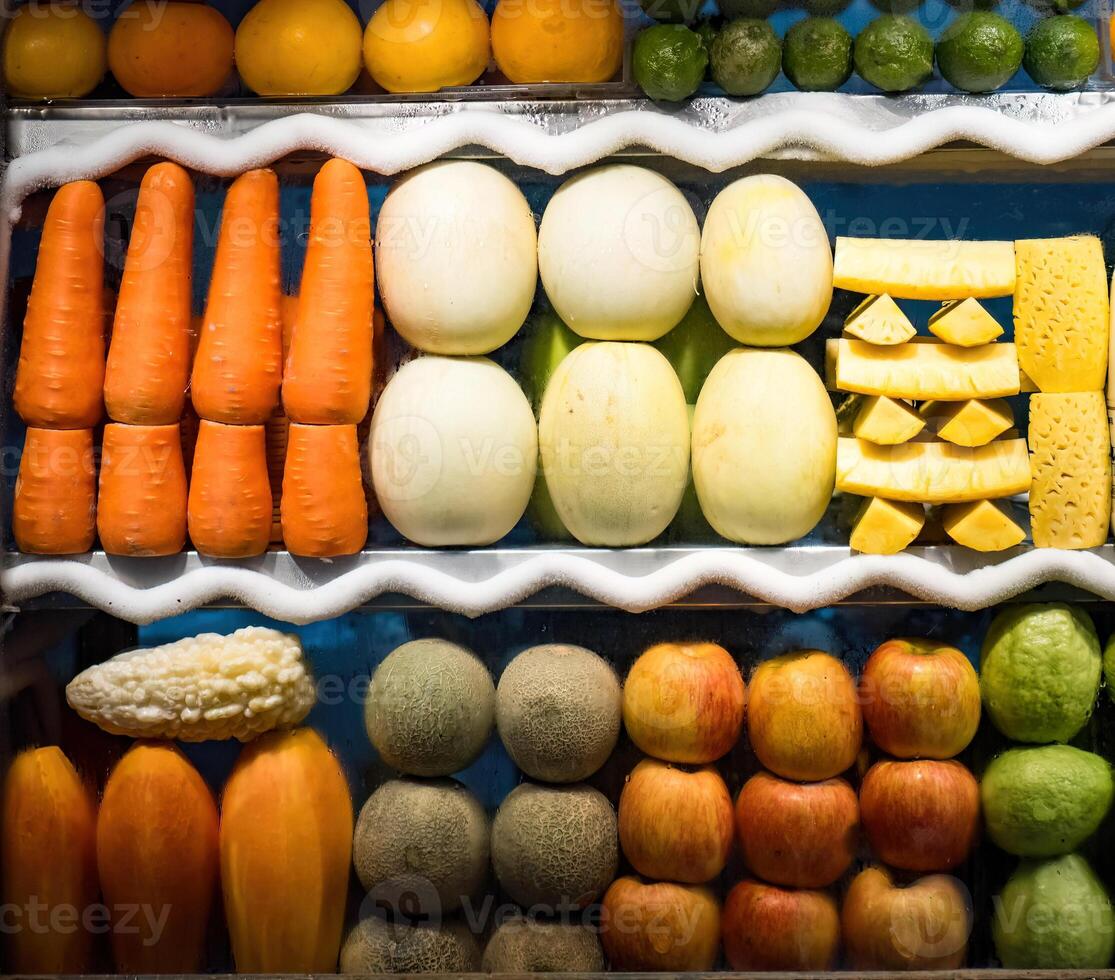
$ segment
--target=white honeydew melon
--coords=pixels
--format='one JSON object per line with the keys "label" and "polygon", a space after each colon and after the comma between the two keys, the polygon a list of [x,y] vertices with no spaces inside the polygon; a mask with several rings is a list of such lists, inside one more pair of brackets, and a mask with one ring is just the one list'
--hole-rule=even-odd
{"label": "white honeydew melon", "polygon": [[645,544],[664,531],[678,511],[688,480],[690,434],[687,408],[681,384],[666,358],[654,348],[640,343],[590,342],[577,347],[561,362],[547,386],[540,410],[539,442],[547,486],[562,524],[584,545],[623,547]]}
{"label": "white honeydew melon", "polygon": [[738,180],[721,191],[711,205],[705,222],[701,248],[701,273],[704,294],[715,317],[726,332],[741,343],[761,347],[784,347],[798,342],[812,334],[822,322],[830,306],[833,292],[833,260],[828,235],[817,211],[805,193],[793,183],[776,175],[755,175]]}
{"label": "white honeydew melon", "polygon": [[431,547],[491,544],[506,535],[522,517],[531,494],[537,467],[537,431],[531,406],[512,376],[487,358],[452,358],[428,355],[405,364],[388,383],[377,403],[367,441],[372,482],[384,515],[399,532],[415,543]]}
{"label": "white honeydew melon", "polygon": [[819,523],[832,496],[835,482],[837,421],[830,399],[815,369],[793,351],[741,348],[728,353],[717,363],[700,393],[693,419],[693,471],[696,490],[705,517],[720,535],[735,542],[757,545],[780,545],[803,537]]}
{"label": "white honeydew melon", "polygon": [[537,287],[537,232],[530,205],[514,183],[494,168],[470,161],[442,161],[417,169],[395,184],[384,203],[376,225],[376,266],[379,288],[388,320],[409,344],[425,352],[452,355],[483,355],[503,345],[519,330],[529,313]]}
{"label": "white honeydew melon", "polygon": [[577,334],[588,339],[657,341],[683,319],[695,299],[699,277],[700,227],[688,201],[673,183],[654,171],[628,165],[611,165],[584,172],[561,185],[546,208],[539,232],[538,253],[542,284],[558,316]]}

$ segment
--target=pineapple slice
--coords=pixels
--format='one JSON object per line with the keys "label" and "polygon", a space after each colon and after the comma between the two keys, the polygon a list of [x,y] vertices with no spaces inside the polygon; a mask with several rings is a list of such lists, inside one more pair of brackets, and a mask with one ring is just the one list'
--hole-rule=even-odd
{"label": "pineapple slice", "polygon": [[1003,551],[1021,544],[1025,539],[1025,532],[1013,519],[1002,505],[988,500],[981,500],[963,504],[954,504],[944,508],[943,523],[946,533],[959,545],[985,553]]}
{"label": "pineapple slice", "polygon": [[862,440],[845,437],[838,439],[836,490],[863,496],[879,496],[892,500],[933,503],[961,503],[979,499],[1004,497],[1026,492],[1031,482],[1029,459],[1024,439],[1000,440],[978,448],[957,447],[944,442],[910,442],[898,446],[880,447]]}
{"label": "pineapple slice", "polygon": [[1015,336],[1021,366],[1043,392],[1078,392],[1102,390],[1107,368],[1110,321],[1108,288],[1103,251],[1099,239],[1090,236],[1059,239],[1019,241],[1017,245],[1017,290],[1014,301]]}
{"label": "pineapple slice", "polygon": [[885,292],[895,298],[953,300],[1007,296],[1014,292],[1016,276],[1014,246],[1012,242],[940,241],[871,239],[837,237],[834,264],[834,287],[877,295]]}
{"label": "pineapple slice", "polygon": [[832,362],[831,373],[836,387],[844,391],[917,400],[960,400],[997,397],[1019,393],[1020,378],[1014,344],[1000,343],[974,348],[961,348],[930,340],[893,347],[880,347],[857,340],[839,339],[831,352],[826,347],[826,360]]}
{"label": "pineapple slice", "polygon": [[984,345],[993,341],[1003,334],[1003,328],[977,299],[970,298],[963,300],[944,304],[939,311],[931,316],[929,322],[929,331],[946,343],[962,347],[972,347]]}
{"label": "pineapple slice", "polygon": [[872,344],[886,346],[898,345],[908,341],[917,333],[908,318],[889,295],[883,294],[868,297],[853,310],[846,319],[844,329],[851,336]]}
{"label": "pineapple slice", "polygon": [[931,423],[934,430],[939,437],[958,446],[969,447],[983,446],[1002,435],[1014,426],[1014,416],[1009,403],[1003,399],[972,399],[960,402],[929,401],[922,404],[918,412]]}
{"label": "pineapple slice", "polygon": [[1031,396],[1029,434],[1033,480],[1029,498],[1032,537],[1036,546],[1079,549],[1101,546],[1107,538],[1111,509],[1110,435],[1104,396],[1100,391],[1079,393],[1041,393]]}
{"label": "pineapple slice", "polygon": [[918,435],[925,426],[925,419],[906,403],[884,396],[872,396],[865,399],[853,425],[853,434],[857,437],[879,445],[894,445],[906,442]]}
{"label": "pineapple slice", "polygon": [[866,499],[855,518],[849,544],[853,550],[866,554],[885,555],[897,554],[909,546],[921,532],[926,520],[924,508],[920,503],[890,501],[876,497]]}

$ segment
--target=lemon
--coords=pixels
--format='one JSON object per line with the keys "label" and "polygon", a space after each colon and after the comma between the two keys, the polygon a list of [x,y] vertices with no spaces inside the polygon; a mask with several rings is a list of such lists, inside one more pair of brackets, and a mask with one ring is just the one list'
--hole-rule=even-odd
{"label": "lemon", "polygon": [[443,88],[470,84],[483,74],[490,60],[489,24],[482,7],[474,0],[386,0],[377,10],[368,25],[364,39],[364,57],[369,72],[377,83],[389,92],[433,92]]}
{"label": "lemon", "polygon": [[75,98],[85,96],[99,84],[106,72],[106,39],[98,25],[75,3],[43,3],[33,0],[30,4],[19,8],[11,19],[3,38],[3,71],[5,86],[12,97],[30,99]]}
{"label": "lemon", "polygon": [[357,79],[361,65],[362,30],[359,20],[343,0],[261,0],[247,14],[236,33],[235,60],[243,80],[257,94],[265,96],[333,96],[346,92]]}

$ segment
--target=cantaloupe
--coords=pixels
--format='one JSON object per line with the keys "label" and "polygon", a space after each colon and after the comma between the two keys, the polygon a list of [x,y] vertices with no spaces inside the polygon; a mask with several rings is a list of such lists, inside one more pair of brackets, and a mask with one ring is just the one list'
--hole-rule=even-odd
{"label": "cantaloupe", "polygon": [[386,764],[407,775],[432,777],[450,775],[467,767],[483,752],[495,722],[495,688],[489,671],[474,653],[448,641],[427,639],[408,642],[390,653],[373,673],[365,705],[365,724],[371,743]]}
{"label": "cantaloupe", "polygon": [[482,972],[495,974],[568,973],[602,973],[605,969],[605,962],[600,942],[595,932],[588,926],[573,922],[551,922],[525,917],[513,917],[501,923],[492,934],[485,948],[482,961]]}
{"label": "cantaloupe", "polygon": [[598,898],[614,878],[618,862],[618,834],[615,810],[602,793],[583,784],[555,787],[523,783],[504,799],[493,821],[491,853],[496,877],[511,899],[523,907],[546,906],[553,909],[586,907]]}
{"label": "cantaloupe", "polygon": [[463,922],[452,919],[423,924],[411,924],[404,921],[389,922],[374,913],[362,919],[349,933],[340,955],[340,972],[344,974],[376,975],[427,974],[452,974],[475,973],[480,968],[481,954],[476,939]]}
{"label": "cantaloupe", "polygon": [[394,905],[411,902],[414,914],[428,914],[457,909],[464,899],[478,895],[485,881],[489,862],[490,824],[483,808],[467,787],[451,779],[424,780],[396,779],[381,785],[364,804],[357,821],[352,853],[358,876],[365,890]]}
{"label": "cantaloupe", "polygon": [[497,688],[497,725],[501,740],[515,764],[529,777],[547,782],[562,783],[577,782],[590,776],[602,766],[616,745],[621,724],[622,690],[614,670],[599,655],[581,647],[555,644],[531,648],[518,655],[504,670]]}

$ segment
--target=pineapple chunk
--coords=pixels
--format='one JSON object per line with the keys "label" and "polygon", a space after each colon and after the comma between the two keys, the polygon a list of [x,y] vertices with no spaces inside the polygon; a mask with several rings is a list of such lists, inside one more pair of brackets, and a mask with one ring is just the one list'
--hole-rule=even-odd
{"label": "pineapple chunk", "polygon": [[843,492],[866,496],[879,496],[892,500],[934,503],[960,503],[978,499],[1004,497],[1026,492],[1031,485],[1030,466],[1025,439],[1001,440],[976,448],[966,448],[940,442],[912,442],[892,447],[880,447],[862,440],[847,437],[838,439],[836,488]]}
{"label": "pineapple chunk", "polygon": [[943,524],[946,532],[957,544],[981,552],[998,552],[1017,546],[1025,540],[1025,532],[1012,518],[1003,506],[987,499],[963,504],[948,505],[943,511]]}
{"label": "pineapple chunk", "polygon": [[908,318],[889,295],[883,294],[868,297],[852,311],[845,322],[844,331],[851,336],[872,344],[886,346],[898,345],[908,341],[917,333]]}
{"label": "pineapple chunk", "polygon": [[854,521],[850,542],[851,549],[865,554],[888,555],[900,553],[915,540],[925,524],[925,508],[919,503],[891,501],[876,497],[865,500]]}
{"label": "pineapple chunk", "polygon": [[983,446],[1002,435],[1014,426],[1014,416],[1009,403],[1002,399],[972,399],[960,402],[927,401],[921,405],[920,414],[929,421],[939,437],[958,446],[969,447]]}
{"label": "pineapple chunk", "polygon": [[932,315],[929,321],[929,331],[947,343],[962,347],[972,347],[984,345],[993,341],[1003,334],[1003,328],[977,299],[970,298],[963,300],[944,304],[938,312]]}
{"label": "pineapple chunk", "polygon": [[1081,549],[1099,546],[1106,542],[1111,510],[1110,436],[1104,395],[1099,392],[1079,393],[1041,393],[1031,396],[1029,435],[1033,481],[1029,498],[1032,538],[1038,547]]}
{"label": "pineapple chunk", "polygon": [[1016,351],[1013,344],[1000,343],[974,348],[962,348],[931,341],[905,344],[897,347],[880,347],[857,340],[840,339],[826,357],[834,363],[832,369],[835,386],[844,391],[918,400],[958,400],[999,397],[1018,393],[1020,382]]}
{"label": "pineapple chunk", "polygon": [[1043,392],[1076,392],[1102,390],[1107,368],[1110,323],[1109,298],[1104,257],[1100,240],[1091,236],[1017,242],[1017,290],[1014,301],[1015,336],[1021,366]]}
{"label": "pineapple chunk", "polygon": [[951,300],[1008,296],[1014,292],[1016,276],[1014,246],[1011,242],[944,241],[865,239],[837,237],[834,264],[834,287],[873,294],[886,293],[896,298]]}
{"label": "pineapple chunk", "polygon": [[923,417],[906,403],[884,396],[872,396],[865,399],[853,425],[853,434],[857,437],[879,445],[894,445],[906,442],[918,435],[926,425]]}

